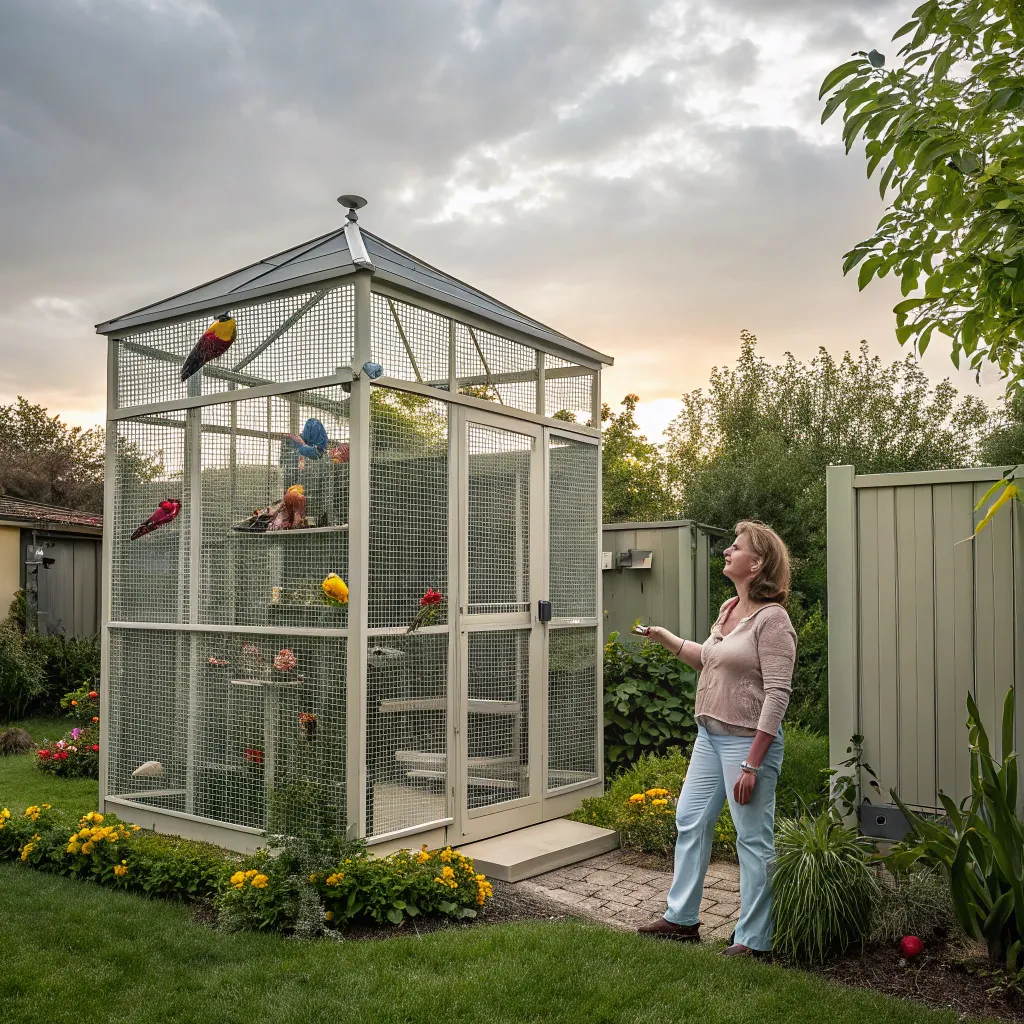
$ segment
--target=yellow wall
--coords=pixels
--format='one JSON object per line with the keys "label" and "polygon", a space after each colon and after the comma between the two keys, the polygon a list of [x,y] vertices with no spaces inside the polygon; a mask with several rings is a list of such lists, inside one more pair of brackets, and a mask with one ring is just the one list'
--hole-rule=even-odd
{"label": "yellow wall", "polygon": [[4,617],[15,592],[20,588],[20,562],[21,558],[20,543],[21,529],[16,526],[0,526],[0,618]]}

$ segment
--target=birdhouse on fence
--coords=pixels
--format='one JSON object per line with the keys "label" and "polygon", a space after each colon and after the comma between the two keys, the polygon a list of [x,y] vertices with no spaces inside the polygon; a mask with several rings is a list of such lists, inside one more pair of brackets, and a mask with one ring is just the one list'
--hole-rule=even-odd
{"label": "birdhouse on fence", "polygon": [[602,788],[599,467],[601,366],[611,361],[362,229],[356,216],[365,201],[344,195],[347,217],[338,230],[97,327],[109,339],[101,799],[104,807],[144,826],[208,839],[242,850],[258,846],[263,831],[288,832],[312,818],[384,846],[463,843],[563,815]]}

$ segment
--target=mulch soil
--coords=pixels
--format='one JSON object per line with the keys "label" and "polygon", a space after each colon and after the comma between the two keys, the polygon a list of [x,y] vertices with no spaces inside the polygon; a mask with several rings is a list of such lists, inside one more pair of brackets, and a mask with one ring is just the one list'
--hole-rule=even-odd
{"label": "mulch soil", "polygon": [[911,964],[902,959],[897,949],[886,947],[871,947],[861,956],[851,956],[820,966],[804,968],[843,985],[862,988],[924,1004],[937,1009],[951,1009],[962,1016],[1024,1023],[1024,999],[999,990],[996,985],[998,978],[983,976],[991,969],[980,951],[954,945],[928,949]]}

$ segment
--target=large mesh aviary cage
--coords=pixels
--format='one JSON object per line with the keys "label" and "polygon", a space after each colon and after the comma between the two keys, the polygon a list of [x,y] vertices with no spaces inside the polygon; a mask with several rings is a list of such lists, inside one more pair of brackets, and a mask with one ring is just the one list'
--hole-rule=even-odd
{"label": "large mesh aviary cage", "polygon": [[[148,827],[251,849],[266,831],[291,834],[313,820],[383,847],[473,841],[562,815],[602,788],[600,601],[600,370],[609,360],[360,229],[352,209],[343,229],[98,327],[109,340],[101,796],[104,807]],[[180,381],[189,353],[222,313],[222,336],[198,372]]]}

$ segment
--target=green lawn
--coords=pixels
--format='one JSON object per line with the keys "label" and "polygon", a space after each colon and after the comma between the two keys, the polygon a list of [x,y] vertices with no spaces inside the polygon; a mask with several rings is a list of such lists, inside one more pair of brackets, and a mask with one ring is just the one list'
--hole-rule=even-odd
{"label": "green lawn", "polygon": [[709,951],[656,942],[590,925],[537,923],[482,927],[386,941],[306,943],[261,935],[224,935],[191,921],[187,909],[45,874],[17,864],[0,864],[0,1006],[5,1024],[91,1020],[146,1024],[287,1021],[425,1022],[439,1020],[494,1022],[751,1022],[871,1024],[954,1021],[953,1013],[934,1013],[909,1004],[825,984],[815,977],[747,961],[727,961]]}
{"label": "green lawn", "polygon": [[[36,754],[30,753],[24,756],[0,758],[0,807],[7,806],[13,811],[21,812],[27,806],[45,801],[79,815],[97,809],[98,787],[96,781],[87,779],[64,780],[43,772],[36,766]],[[41,718],[15,723],[20,727],[26,729],[36,742],[59,738],[72,727],[72,722],[65,718]]]}
{"label": "green lawn", "polygon": [[[62,1024],[85,1019],[122,1024],[282,1021],[432,1022],[436,1020],[495,1022],[720,1022],[861,1024],[953,1024],[954,1015],[827,984],[814,976],[754,962],[725,960],[711,951],[652,941],[593,925],[543,922],[485,926],[380,941],[304,942],[265,935],[226,935],[191,920],[189,909],[46,874],[16,862],[0,864],[0,1018],[7,1024]],[[0,759],[0,803],[20,812],[25,805],[44,801],[81,813],[95,806],[96,783],[87,781],[63,782],[38,771],[30,757]],[[62,722],[25,723],[36,739],[59,734]]]}

